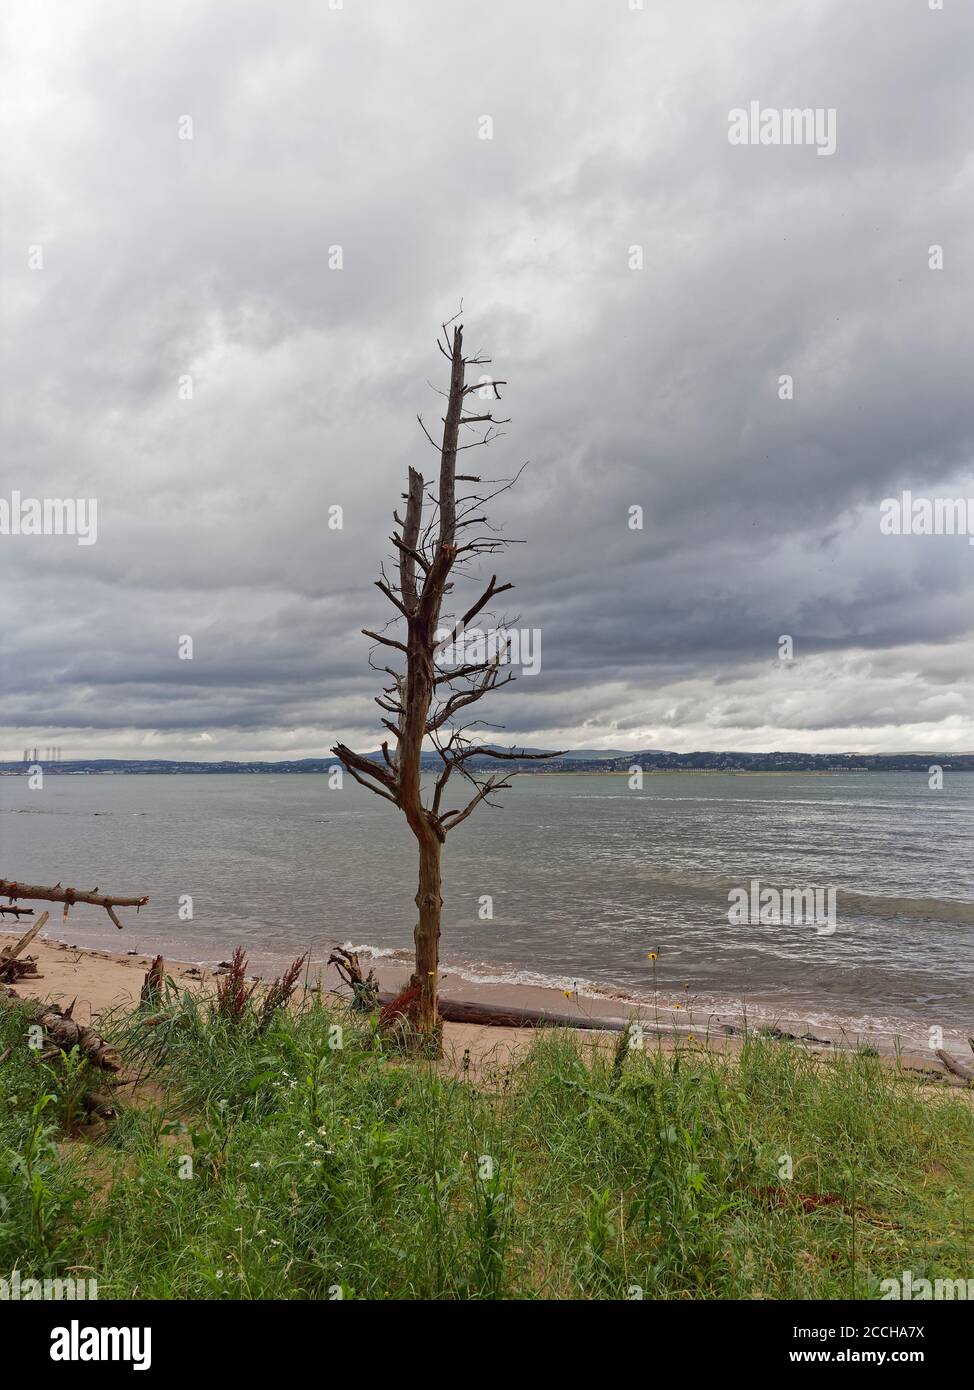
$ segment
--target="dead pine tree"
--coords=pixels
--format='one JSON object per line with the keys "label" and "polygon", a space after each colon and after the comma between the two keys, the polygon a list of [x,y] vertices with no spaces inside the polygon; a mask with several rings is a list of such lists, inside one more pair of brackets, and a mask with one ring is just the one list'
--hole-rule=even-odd
{"label": "dead pine tree", "polygon": [[[463,355],[463,326],[454,319],[444,324],[437,346],[451,366],[441,440],[438,444],[418,417],[425,436],[439,455],[438,479],[426,482],[421,473],[410,467],[402,517],[394,510],[394,571],[388,575],[383,564],[376,585],[398,612],[383,631],[361,630],[383,650],[384,665],[371,664],[391,679],[376,700],[385,713],[382,722],[394,739],[381,744],[381,759],[362,756],[340,743],[331,750],[355,780],[401,809],[417,842],[419,862],[414,974],[398,1001],[383,1010],[383,1021],[405,1023],[410,1046],[434,1057],[441,1052],[441,1025],[437,1007],[441,913],[441,851],[448,835],[494,793],[510,786],[507,772],[477,776],[476,760],[559,756],[497,749],[484,743],[484,721],[457,722],[461,712],[515,678],[509,667],[509,645],[501,624],[490,643],[478,638],[469,656],[465,636],[472,621],[513,584],[498,584],[495,574],[461,616],[453,598],[457,580],[473,580],[476,559],[501,551],[507,544],[485,514],[486,505],[516,482],[518,477],[497,483],[456,471],[459,452],[491,443],[505,422],[469,399],[473,396],[499,402],[502,381],[484,378],[468,383],[467,370],[489,365],[489,357]],[[426,802],[421,785],[421,757],[427,742],[439,757],[438,772]],[[447,810],[443,798],[453,773],[465,784],[468,799]],[[470,489],[457,497],[457,483]]]}

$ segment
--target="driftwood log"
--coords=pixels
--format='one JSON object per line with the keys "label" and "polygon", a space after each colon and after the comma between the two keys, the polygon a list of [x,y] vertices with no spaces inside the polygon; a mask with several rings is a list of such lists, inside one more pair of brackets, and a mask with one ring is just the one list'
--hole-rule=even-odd
{"label": "driftwood log", "polygon": [[942,1049],[936,1049],[936,1055],[947,1069],[955,1075],[964,1080],[969,1084],[974,1083],[974,1069],[961,1062]]}
{"label": "driftwood log", "polygon": [[16,899],[28,899],[63,903],[65,918],[70,907],[76,903],[86,903],[104,908],[112,921],[119,930],[124,926],[117,916],[114,909],[121,906],[134,906],[137,910],[149,902],[148,896],[135,897],[101,894],[97,888],[87,891],[65,888],[59,883],[53,886],[33,885],[13,880],[0,879],[0,897],[7,897],[12,905]]}
{"label": "driftwood log", "polygon": [[[575,1029],[616,1032],[624,1032],[629,1025],[626,1020],[614,1018],[602,1018],[556,1013],[547,1010],[525,1007],[490,1005],[455,1000],[439,996],[439,1016],[446,1021],[492,1026],[525,1027],[563,1027]],[[402,996],[384,993],[379,995],[379,1001],[386,1008]]]}
{"label": "driftwood log", "polygon": [[22,937],[14,944],[0,951],[0,982],[6,981],[13,982],[24,976],[39,976],[33,958],[17,959],[47,922],[49,914],[45,911]]}
{"label": "driftwood log", "polygon": [[333,965],[341,978],[352,990],[353,995],[352,1006],[356,1011],[369,1012],[376,1008],[379,1001],[378,985],[374,970],[370,968],[368,975],[364,977],[358,954],[336,945],[329,956],[328,965]]}
{"label": "driftwood log", "polygon": [[158,1005],[161,1000],[164,977],[164,959],[162,954],[155,956],[149,969],[145,974],[140,996],[140,1004]]}
{"label": "driftwood log", "polygon": [[111,1097],[100,1093],[90,1092],[83,1095],[82,1104],[84,1109],[89,1118],[112,1119],[116,1117],[117,1113]]}
{"label": "driftwood log", "polygon": [[122,1059],[118,1051],[90,1028],[77,1023],[71,1016],[72,1005],[65,1011],[52,1004],[36,1000],[24,1000],[8,987],[0,986],[0,1007],[12,1007],[18,1004],[27,1004],[29,1021],[40,1025],[54,1044],[60,1049],[69,1050],[76,1045],[92,1064],[102,1070],[118,1073],[122,1066]]}

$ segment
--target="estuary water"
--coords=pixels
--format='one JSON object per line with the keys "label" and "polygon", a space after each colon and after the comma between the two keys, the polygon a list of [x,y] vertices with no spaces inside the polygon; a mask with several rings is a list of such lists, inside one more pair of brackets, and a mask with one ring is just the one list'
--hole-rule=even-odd
{"label": "estuary water", "polygon": [[[503,809],[481,808],[446,842],[442,958],[469,978],[616,990],[628,997],[680,999],[720,1011],[742,1006],[916,1038],[937,1026],[960,1038],[974,1031],[974,774],[948,774],[940,792],[914,773],[816,775],[647,774],[642,790],[631,790],[623,775],[524,775],[503,795]],[[82,946],[160,951],[174,959],[215,962],[241,944],[262,974],[309,948],[320,962],[334,941],[396,955],[410,948],[414,923],[415,853],[413,840],[398,811],[350,781],[332,791],[325,775],[215,775],[47,776],[42,790],[30,790],[25,777],[0,777],[0,867],[5,877],[151,895],[146,909],[122,911],[123,934],[97,908],[75,907],[66,925],[53,906],[49,934]],[[754,881],[762,887],[814,886],[835,892],[835,931],[805,923],[729,922],[729,893]]]}

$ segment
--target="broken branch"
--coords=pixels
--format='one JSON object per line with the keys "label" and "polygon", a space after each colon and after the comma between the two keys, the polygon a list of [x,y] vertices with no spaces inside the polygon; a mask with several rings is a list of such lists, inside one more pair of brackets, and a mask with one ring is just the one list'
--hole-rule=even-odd
{"label": "broken branch", "polygon": [[63,887],[59,884],[52,887],[26,884],[11,880],[0,879],[0,896],[6,897],[12,902],[16,899],[29,899],[64,903],[66,917],[68,908],[78,902],[103,907],[116,927],[121,930],[123,925],[113,910],[118,907],[134,906],[138,910],[149,901],[148,896],[130,897],[100,894],[97,889],[90,891],[82,891]]}

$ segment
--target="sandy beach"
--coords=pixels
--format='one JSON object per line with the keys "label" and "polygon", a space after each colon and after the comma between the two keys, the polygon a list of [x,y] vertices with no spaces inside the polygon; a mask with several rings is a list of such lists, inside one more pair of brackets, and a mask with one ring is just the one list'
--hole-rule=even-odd
{"label": "sandy beach", "polygon": [[[441,997],[499,1006],[532,1008],[589,1022],[584,1035],[589,1040],[613,1041],[615,1034],[591,1031],[591,1022],[640,1018],[646,1031],[646,1045],[668,1050],[676,1046],[707,1047],[732,1053],[741,1045],[741,1021],[705,1013],[663,994],[653,1005],[627,999],[620,990],[596,997],[529,985],[468,979],[446,968],[441,979]],[[20,996],[47,999],[64,1007],[74,1002],[74,1016],[81,1022],[94,1022],[105,1011],[135,1006],[152,955],[133,951],[112,952],[84,947],[41,936],[32,941],[27,953],[35,958],[39,975],[19,981],[15,989]],[[536,1029],[476,1025],[449,1021],[444,1023],[444,1054],[447,1067],[462,1064],[477,1071],[505,1065],[538,1034]],[[819,1029],[812,1033],[801,1020],[780,1019],[775,1025],[786,1039],[821,1057],[862,1044],[862,1040]],[[958,1084],[931,1051],[885,1045],[875,1049],[896,1063],[950,1084]],[[166,959],[166,973],[179,986],[204,992],[213,989],[219,972],[204,965]],[[411,969],[408,960],[363,957],[363,970],[373,968],[383,990],[394,990],[406,982]],[[343,998],[349,996],[332,970],[325,971],[323,962],[313,962],[306,975],[306,988]],[[0,945],[12,944],[21,932],[0,932]]]}

